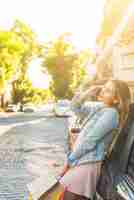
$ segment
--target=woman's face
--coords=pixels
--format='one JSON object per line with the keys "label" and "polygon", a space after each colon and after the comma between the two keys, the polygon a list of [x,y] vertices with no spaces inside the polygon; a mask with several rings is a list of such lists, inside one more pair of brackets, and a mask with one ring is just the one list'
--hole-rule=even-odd
{"label": "woman's face", "polygon": [[115,86],[113,82],[112,81],[108,81],[101,90],[99,97],[99,99],[105,103],[106,105],[111,106],[116,103],[117,103],[117,97],[115,95]]}

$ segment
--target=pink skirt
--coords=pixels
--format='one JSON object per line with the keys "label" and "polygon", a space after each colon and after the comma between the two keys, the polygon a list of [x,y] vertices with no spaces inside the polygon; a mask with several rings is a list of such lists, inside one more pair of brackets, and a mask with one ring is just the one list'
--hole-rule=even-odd
{"label": "pink skirt", "polygon": [[97,162],[80,165],[72,168],[59,180],[60,184],[63,185],[64,188],[66,188],[66,190],[76,194],[84,196],[88,198],[92,198],[96,191],[96,187],[98,179],[100,175],[101,165],[102,162],[100,161],[101,162]]}

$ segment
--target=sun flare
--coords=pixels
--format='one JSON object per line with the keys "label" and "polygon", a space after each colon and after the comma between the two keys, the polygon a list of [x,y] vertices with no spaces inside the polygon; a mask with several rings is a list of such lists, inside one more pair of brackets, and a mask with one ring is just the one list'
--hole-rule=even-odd
{"label": "sun flare", "polygon": [[41,61],[37,59],[35,60],[33,60],[30,64],[29,68],[28,69],[28,76],[32,83],[33,87],[43,89],[48,89],[49,87],[50,82],[51,80],[50,76],[46,73],[47,74],[42,73],[41,68]]}

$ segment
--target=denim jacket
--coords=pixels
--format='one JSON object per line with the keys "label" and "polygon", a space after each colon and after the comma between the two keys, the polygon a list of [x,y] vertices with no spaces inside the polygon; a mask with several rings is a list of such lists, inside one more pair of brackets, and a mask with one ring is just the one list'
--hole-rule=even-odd
{"label": "denim jacket", "polygon": [[[88,121],[82,129],[74,145],[73,151],[69,154],[67,158],[69,166],[73,166],[78,165],[90,162],[100,161],[104,159],[105,153],[112,140],[112,133],[111,135],[112,130],[118,127],[119,119],[118,111],[115,108],[111,107],[107,107],[101,102],[95,102],[83,103],[83,99],[77,98],[77,96],[72,100],[71,107],[72,111],[78,116],[87,118],[86,117],[90,118]],[[91,118],[90,117],[92,114]]]}

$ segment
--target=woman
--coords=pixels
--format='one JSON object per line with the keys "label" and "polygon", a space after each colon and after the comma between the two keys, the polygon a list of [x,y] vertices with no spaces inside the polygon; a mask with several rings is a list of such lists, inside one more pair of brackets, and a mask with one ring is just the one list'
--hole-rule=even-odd
{"label": "woman", "polygon": [[68,153],[67,159],[62,172],[60,175],[61,177],[59,181],[61,185],[65,188],[64,200],[81,200],[92,199],[96,191],[96,186],[100,173],[101,165],[103,160],[105,156],[105,153],[112,140],[111,134],[111,130],[116,128],[122,126],[126,119],[129,108],[130,96],[130,92],[128,87],[126,83],[122,81],[118,80],[112,80],[107,82],[101,90],[99,97],[99,102],[94,102],[89,105],[84,104],[84,102],[87,98],[94,90],[94,88],[90,89],[79,96],[79,93],[73,98],[71,106],[76,115],[80,117],[86,117],[90,118],[81,131],[79,135],[74,144],[72,152]]}

